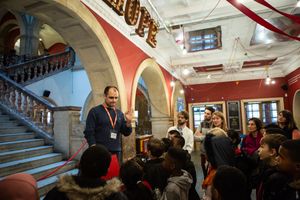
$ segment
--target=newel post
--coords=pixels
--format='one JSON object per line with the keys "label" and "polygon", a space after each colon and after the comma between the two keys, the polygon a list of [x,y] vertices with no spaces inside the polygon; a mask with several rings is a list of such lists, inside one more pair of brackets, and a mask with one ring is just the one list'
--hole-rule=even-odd
{"label": "newel post", "polygon": [[73,116],[78,116],[80,112],[81,108],[81,107],[68,106],[66,107],[56,107],[54,110],[54,129],[53,127],[54,133],[54,150],[63,154],[63,159],[68,159],[71,155],[72,157],[72,141],[73,129],[74,123],[77,123],[75,117]]}

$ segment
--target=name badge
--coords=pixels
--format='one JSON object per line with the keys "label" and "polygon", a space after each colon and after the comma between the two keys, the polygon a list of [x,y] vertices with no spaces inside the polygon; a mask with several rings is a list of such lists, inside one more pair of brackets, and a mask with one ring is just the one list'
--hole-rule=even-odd
{"label": "name badge", "polygon": [[113,139],[117,139],[117,133],[116,132],[112,130],[110,133],[110,138]]}

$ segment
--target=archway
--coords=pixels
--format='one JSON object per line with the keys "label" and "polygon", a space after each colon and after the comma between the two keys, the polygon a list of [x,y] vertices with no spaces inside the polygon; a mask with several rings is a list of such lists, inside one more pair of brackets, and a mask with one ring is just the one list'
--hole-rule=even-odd
{"label": "archway", "polygon": [[187,110],[186,107],[186,102],[184,92],[184,90],[180,81],[176,81],[174,87],[173,85],[173,89],[171,101],[171,117],[176,124],[177,120],[177,113],[183,110]]}
{"label": "archway", "polygon": [[132,108],[135,107],[137,87],[139,78],[142,77],[147,87],[150,101],[152,118],[151,116],[152,134],[156,137],[160,138],[165,137],[167,130],[170,125],[170,103],[167,88],[166,82],[162,72],[160,68],[154,60],[149,58],[143,61],[140,65],[135,75],[133,83],[131,101]]}
{"label": "archway", "polygon": [[298,128],[300,127],[300,112],[299,114],[300,106],[300,90],[297,90],[295,93],[293,101],[293,112],[294,118]]}
{"label": "archway", "polygon": [[88,75],[93,94],[93,102],[101,102],[103,98],[103,90],[108,85],[115,85],[119,88],[121,108],[123,110],[127,110],[127,101],[123,75],[117,57],[109,40],[105,32],[99,23],[89,10],[79,1],[61,1],[57,0],[51,1],[38,1],[30,0],[26,1],[10,0],[1,1],[1,7],[13,12],[24,12],[35,17],[54,28],[77,53]]}

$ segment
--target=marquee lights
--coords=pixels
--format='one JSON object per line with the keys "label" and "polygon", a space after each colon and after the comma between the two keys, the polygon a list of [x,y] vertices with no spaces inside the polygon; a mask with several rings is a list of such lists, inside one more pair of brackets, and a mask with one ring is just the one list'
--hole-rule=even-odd
{"label": "marquee lights", "polygon": [[[155,21],[151,16],[146,8],[142,6],[141,8],[140,4],[140,0],[127,0],[125,4],[125,0],[103,0],[106,4],[114,10],[118,15],[123,16],[127,24],[131,26],[135,26],[137,23],[139,17],[139,22],[137,27],[135,31],[140,37],[144,37],[145,33],[145,29],[148,28],[148,33],[146,41],[152,48],[155,48],[157,43],[156,39],[156,35],[158,32],[158,25]],[[125,5],[125,12],[124,9],[124,3]]]}

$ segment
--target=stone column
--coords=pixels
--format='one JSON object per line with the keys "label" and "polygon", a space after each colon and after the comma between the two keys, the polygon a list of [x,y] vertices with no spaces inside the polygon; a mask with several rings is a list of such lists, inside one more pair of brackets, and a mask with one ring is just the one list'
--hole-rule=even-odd
{"label": "stone column", "polygon": [[35,56],[38,54],[39,38],[39,34],[41,27],[41,23],[36,17],[28,15],[24,13],[21,13],[21,21],[22,19],[20,26],[20,55],[24,55]]}
{"label": "stone column", "polygon": [[128,160],[130,158],[135,156],[136,154],[136,118],[133,118],[132,121],[132,132],[130,136],[124,137],[123,135],[122,140],[122,151],[123,161]]}
{"label": "stone column", "polygon": [[[55,151],[60,152],[63,154],[63,158],[66,159],[73,155],[80,146],[81,142],[76,143],[73,138],[74,136],[73,132],[75,124],[78,124],[79,114],[81,107],[73,107],[69,106],[71,107],[59,107],[55,108],[54,113],[54,147]],[[80,139],[84,140],[83,139],[83,132],[82,135]]]}
{"label": "stone column", "polygon": [[164,138],[166,136],[168,128],[174,125],[169,117],[152,117],[150,121],[151,121],[152,125],[152,133],[154,137],[159,138]]}

